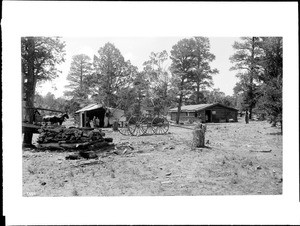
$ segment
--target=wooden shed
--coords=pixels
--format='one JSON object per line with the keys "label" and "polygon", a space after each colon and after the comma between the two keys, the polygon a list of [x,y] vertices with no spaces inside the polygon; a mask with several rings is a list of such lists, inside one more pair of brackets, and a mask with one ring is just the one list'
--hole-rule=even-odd
{"label": "wooden shed", "polygon": [[[108,127],[112,125],[114,121],[118,120],[124,115],[124,111],[119,109],[107,107],[105,107],[101,104],[91,104],[75,112],[75,114],[79,114],[79,127],[85,127],[87,126],[87,122],[93,119],[95,115],[99,120],[100,127]],[[106,119],[106,117],[108,122],[107,125],[105,123]]]}
{"label": "wooden shed", "polygon": [[[237,122],[238,110],[234,108],[230,107],[217,103],[213,103],[211,104],[206,104],[190,105],[182,106],[181,109],[180,117],[180,121],[185,121],[189,120],[194,121],[201,119],[202,123],[208,123],[212,122],[216,123],[221,122],[227,122],[232,121]],[[168,112],[171,119],[172,120],[176,121],[176,118],[178,109],[177,107],[169,110]]]}

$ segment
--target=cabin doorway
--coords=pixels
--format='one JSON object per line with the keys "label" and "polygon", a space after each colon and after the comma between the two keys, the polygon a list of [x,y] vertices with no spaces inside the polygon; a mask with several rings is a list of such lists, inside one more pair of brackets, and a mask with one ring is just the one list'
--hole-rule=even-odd
{"label": "cabin doorway", "polygon": [[206,110],[205,113],[205,122],[212,122],[212,111],[210,110]]}
{"label": "cabin doorway", "polygon": [[82,120],[82,127],[85,127],[86,124],[85,119],[85,114],[83,114],[85,113],[81,114]]}
{"label": "cabin doorway", "polygon": [[102,128],[104,127],[104,119],[106,111],[106,109],[102,107],[94,110],[92,110],[87,112],[86,115],[86,120],[93,120],[94,116],[95,117],[99,119],[99,127]]}

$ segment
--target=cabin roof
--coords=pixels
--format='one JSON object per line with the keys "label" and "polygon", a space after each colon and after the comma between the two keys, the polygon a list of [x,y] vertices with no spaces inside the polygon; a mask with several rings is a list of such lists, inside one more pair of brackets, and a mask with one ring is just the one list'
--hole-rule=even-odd
{"label": "cabin roof", "polygon": [[[99,104],[96,103],[88,105],[81,109],[75,112],[76,113],[84,112],[93,110],[101,108],[104,108],[104,105],[103,104]],[[105,108],[108,109],[112,111],[117,111],[124,112],[123,110],[115,108],[107,107]]]}
{"label": "cabin roof", "polygon": [[[223,107],[226,108],[233,110],[238,111],[237,109],[223,105],[219,103],[213,103],[209,104],[205,104],[191,105],[186,105],[181,107],[181,112],[193,112],[208,109],[206,108],[210,108],[218,105]],[[178,108],[176,107],[174,108],[169,109],[169,112],[177,112]]]}
{"label": "cabin roof", "polygon": [[76,113],[88,111],[94,110],[100,108],[104,107],[102,106],[104,105],[100,104],[95,103],[93,104],[88,105],[81,109],[75,112]]}

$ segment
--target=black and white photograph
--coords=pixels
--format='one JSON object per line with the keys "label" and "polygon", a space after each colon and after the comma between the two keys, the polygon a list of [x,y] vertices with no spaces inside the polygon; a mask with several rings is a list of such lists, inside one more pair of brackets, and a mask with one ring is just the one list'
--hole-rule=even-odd
{"label": "black and white photograph", "polygon": [[[297,127],[299,118],[298,60],[296,27],[288,28],[283,25],[298,16],[268,21],[261,20],[264,6],[280,10],[280,4],[270,4],[248,3],[248,9],[258,9],[252,20],[238,17],[250,15],[243,5],[232,3],[211,3],[191,2],[187,3],[121,2],[18,2],[10,1],[3,4],[15,15],[24,15],[24,22],[12,20],[12,16],[4,13],[3,78],[4,170],[4,192],[14,194],[7,196],[7,212],[22,209],[19,220],[10,220],[16,224],[34,210],[36,218],[29,217],[33,224],[40,224],[46,215],[50,217],[49,224],[57,222],[91,224],[118,224],[122,223],[147,224],[251,223],[269,224],[297,222],[295,214],[299,209],[299,139]],[[65,214],[75,220],[68,222],[49,216]],[[95,218],[79,220],[82,209]],[[281,214],[288,206],[293,209],[284,218]],[[246,213],[259,215],[250,219],[244,223]],[[284,13],[298,4],[290,2]],[[20,205],[13,206],[19,200]]]}
{"label": "black and white photograph", "polygon": [[[23,119],[22,123],[23,143],[23,196],[105,196],[140,195],[144,196],[205,195],[282,195],[282,37],[262,37],[216,38],[195,36],[179,38],[99,38],[69,38],[49,37],[22,37]],[[104,44],[96,49],[98,43]]]}

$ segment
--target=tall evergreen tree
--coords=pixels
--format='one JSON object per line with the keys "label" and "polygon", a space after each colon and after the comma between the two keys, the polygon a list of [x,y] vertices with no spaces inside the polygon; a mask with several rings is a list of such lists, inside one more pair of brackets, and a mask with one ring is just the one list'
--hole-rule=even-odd
{"label": "tall evergreen tree", "polygon": [[[33,123],[34,113],[33,109],[34,107],[34,100],[36,88],[37,83],[56,78],[60,72],[56,66],[64,61],[65,53],[65,43],[61,41],[59,37],[21,37],[21,55],[22,71],[23,93],[23,101],[25,101],[25,106],[24,114],[26,119],[29,123]],[[31,145],[32,141],[32,132],[25,132],[23,142],[24,145]]]}
{"label": "tall evergreen tree", "polygon": [[252,119],[252,111],[255,106],[256,102],[256,93],[257,87],[256,83],[260,69],[261,69],[259,63],[261,54],[260,41],[258,37],[243,37],[241,42],[235,42],[233,46],[235,53],[230,57],[230,61],[235,65],[230,70],[238,70],[237,76],[240,80],[240,87],[244,95],[244,104],[249,110],[249,118]]}
{"label": "tall evergreen tree", "polygon": [[258,108],[265,112],[268,117],[270,122],[274,125],[279,122],[281,126],[281,132],[282,130],[282,93],[283,63],[283,55],[282,37],[262,37],[260,45],[263,51],[262,56],[260,60],[260,64],[263,69],[258,77],[261,84],[259,88],[259,95]]}
{"label": "tall evergreen tree", "polygon": [[73,56],[69,73],[67,77],[68,82],[70,83],[65,87],[70,89],[71,90],[64,92],[65,96],[72,96],[70,97],[80,100],[78,101],[83,101],[88,98],[88,94],[90,93],[89,86],[90,88],[89,80],[92,74],[92,65],[90,57],[84,54],[78,54],[80,55],[75,55]]}
{"label": "tall evergreen tree", "polygon": [[194,47],[194,41],[191,39],[182,39],[176,44],[172,47],[170,59],[173,61],[170,68],[173,76],[172,81],[174,88],[178,90],[177,97],[178,109],[177,114],[176,121],[177,125],[179,123],[181,107],[182,107],[183,100],[186,95],[191,93],[191,86],[190,79],[191,73],[194,67],[195,57],[193,53]]}
{"label": "tall evergreen tree", "polygon": [[193,54],[195,57],[194,69],[192,72],[192,78],[193,86],[195,90],[195,102],[196,104],[200,104],[201,100],[200,99],[202,95],[201,96],[200,89],[202,87],[211,87],[213,84],[212,75],[217,74],[218,70],[214,68],[213,70],[210,65],[210,64],[214,59],[215,61],[215,55],[210,52],[210,43],[208,38],[204,37],[194,37],[194,47]]}
{"label": "tall evergreen tree", "polygon": [[98,100],[102,102],[107,106],[116,107],[118,103],[118,94],[121,88],[129,84],[132,79],[132,75],[136,72],[137,68],[131,65],[130,61],[126,61],[119,50],[111,43],[107,43],[102,47],[98,51],[99,56],[94,56],[94,60],[93,64],[95,69],[95,74],[93,82],[94,91]]}

